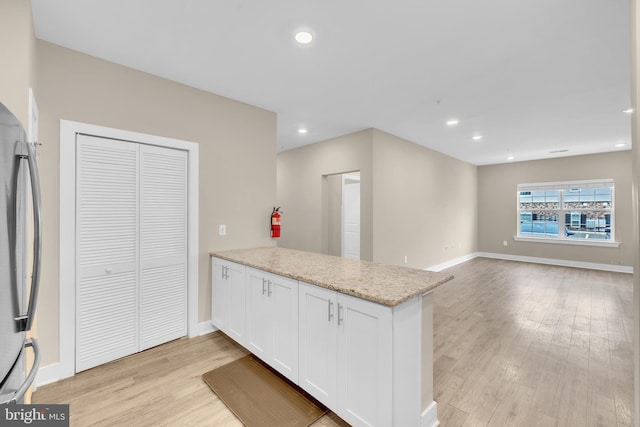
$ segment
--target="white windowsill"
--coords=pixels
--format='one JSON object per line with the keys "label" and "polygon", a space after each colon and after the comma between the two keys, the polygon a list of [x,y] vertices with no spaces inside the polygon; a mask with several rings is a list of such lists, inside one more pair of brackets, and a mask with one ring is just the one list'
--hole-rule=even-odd
{"label": "white windowsill", "polygon": [[617,241],[599,240],[579,239],[581,240],[573,239],[545,238],[538,237],[513,236],[514,241],[528,242],[541,243],[564,244],[569,245],[590,246],[609,247],[619,247],[621,243]]}

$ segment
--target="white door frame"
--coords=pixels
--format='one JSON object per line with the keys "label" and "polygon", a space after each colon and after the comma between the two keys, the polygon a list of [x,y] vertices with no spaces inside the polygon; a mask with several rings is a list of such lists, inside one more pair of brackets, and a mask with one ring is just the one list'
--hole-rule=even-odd
{"label": "white door frame", "polygon": [[189,338],[198,335],[198,213],[198,175],[199,155],[197,143],[93,125],[65,120],[60,120],[60,127],[60,254],[59,291],[59,341],[60,351],[59,378],[66,378],[75,375],[75,279],[76,203],[76,134],[83,134],[185,150],[188,157],[188,218],[187,269],[187,329]]}

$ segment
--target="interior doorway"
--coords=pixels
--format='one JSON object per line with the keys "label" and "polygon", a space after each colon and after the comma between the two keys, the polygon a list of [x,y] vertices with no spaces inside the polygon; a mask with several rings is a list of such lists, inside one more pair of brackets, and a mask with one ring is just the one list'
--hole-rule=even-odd
{"label": "interior doorway", "polygon": [[354,259],[360,259],[361,222],[360,205],[360,171],[351,171],[332,174],[322,175],[322,253]]}

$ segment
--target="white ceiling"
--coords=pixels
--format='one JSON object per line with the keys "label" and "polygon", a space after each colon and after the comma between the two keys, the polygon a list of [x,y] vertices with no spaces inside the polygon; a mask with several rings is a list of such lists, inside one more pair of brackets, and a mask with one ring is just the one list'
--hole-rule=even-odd
{"label": "white ceiling", "polygon": [[[285,150],[374,127],[476,165],[504,163],[510,153],[515,161],[631,149],[630,116],[621,111],[630,107],[630,19],[629,0],[340,0],[31,0],[37,38],[276,112],[278,127],[278,151]],[[311,45],[298,45],[292,38],[298,29],[308,29],[315,37]],[[459,119],[459,125],[450,128],[444,123],[451,118]],[[305,136],[296,132],[301,125],[309,130]],[[478,143],[471,138],[476,132],[484,137]]]}

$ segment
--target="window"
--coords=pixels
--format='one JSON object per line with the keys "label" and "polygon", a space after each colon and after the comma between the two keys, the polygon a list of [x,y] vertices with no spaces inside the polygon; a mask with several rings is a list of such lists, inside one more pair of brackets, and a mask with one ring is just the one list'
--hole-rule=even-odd
{"label": "window", "polygon": [[613,226],[614,222],[614,183],[612,179],[604,180],[524,184],[518,185],[518,233],[516,237],[553,239],[576,242],[605,242],[614,240]]}

